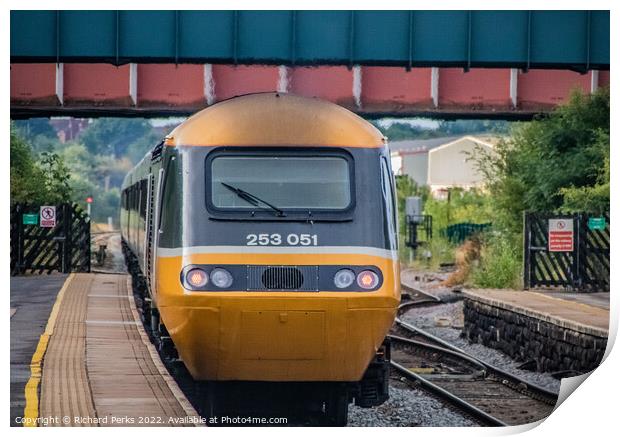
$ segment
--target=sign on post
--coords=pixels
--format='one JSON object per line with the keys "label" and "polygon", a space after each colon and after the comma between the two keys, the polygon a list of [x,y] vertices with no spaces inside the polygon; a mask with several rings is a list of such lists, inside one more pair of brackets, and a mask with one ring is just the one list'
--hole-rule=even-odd
{"label": "sign on post", "polygon": [[40,206],[40,227],[56,227],[56,206]]}
{"label": "sign on post", "polygon": [[605,230],[606,225],[606,221],[605,217],[589,217],[588,220],[588,228],[591,230]]}
{"label": "sign on post", "polygon": [[37,225],[38,223],[39,216],[35,213],[34,214],[24,213],[22,216],[22,224],[27,225]]}
{"label": "sign on post", "polygon": [[574,249],[573,241],[574,241],[573,219],[549,219],[548,243],[550,252],[572,252]]}

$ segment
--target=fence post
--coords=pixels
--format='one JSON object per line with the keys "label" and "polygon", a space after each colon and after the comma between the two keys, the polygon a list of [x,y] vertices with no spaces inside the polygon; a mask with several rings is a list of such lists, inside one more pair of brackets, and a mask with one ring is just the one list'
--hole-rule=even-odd
{"label": "fence post", "polygon": [[529,233],[529,218],[528,214],[525,210],[523,213],[523,277],[524,289],[529,289],[531,285],[530,270],[530,252],[529,248],[530,244]]}
{"label": "fence post", "polygon": [[70,273],[71,269],[71,256],[72,252],[71,243],[71,227],[72,217],[70,204],[66,203],[62,204],[63,214],[63,227],[64,235],[63,252],[63,256],[62,273]]}
{"label": "fence post", "polygon": [[581,273],[581,243],[580,245],[582,226],[585,222],[587,226],[587,218],[584,223],[583,214],[579,213],[574,215],[576,223],[576,229],[573,235],[573,250],[574,248],[573,257],[573,282],[575,288],[580,289],[583,283]]}
{"label": "fence post", "polygon": [[22,269],[23,261],[24,245],[22,216],[23,212],[23,205],[20,203],[16,205],[17,217],[17,229],[16,233],[17,243],[16,241],[17,248],[17,252],[16,273],[19,274],[23,273]]}

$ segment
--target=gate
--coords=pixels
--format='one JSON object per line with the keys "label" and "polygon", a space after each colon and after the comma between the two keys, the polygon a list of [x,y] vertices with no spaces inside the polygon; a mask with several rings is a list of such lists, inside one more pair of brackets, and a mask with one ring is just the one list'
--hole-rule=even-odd
{"label": "gate", "polygon": [[56,223],[54,227],[41,227],[39,221],[40,205],[20,204],[11,205],[11,228],[10,232],[11,246],[11,275],[15,275],[27,273],[39,273],[57,271],[64,273],[75,272],[90,272],[90,220],[87,214],[75,204],[67,203],[56,205]]}
{"label": "gate", "polygon": [[[568,289],[586,291],[610,291],[610,234],[609,213],[598,215],[583,213],[568,215],[526,212],[524,218],[524,285],[525,289],[539,287],[562,287]],[[572,220],[573,229],[572,234],[563,232],[570,237],[560,237],[557,243],[549,240],[549,219]],[[549,250],[554,244],[557,251]],[[562,243],[569,246],[562,247]]]}

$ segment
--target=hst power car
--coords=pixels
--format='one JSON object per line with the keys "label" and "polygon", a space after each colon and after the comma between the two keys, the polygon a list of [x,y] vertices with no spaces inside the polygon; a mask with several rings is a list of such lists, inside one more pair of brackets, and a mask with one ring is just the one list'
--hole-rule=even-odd
{"label": "hst power car", "polygon": [[383,341],[394,320],[400,296],[395,190],[386,140],[375,127],[350,111],[330,102],[278,93],[262,93],[233,98],[204,109],[182,123],[126,176],[123,186],[121,216],[122,239],[130,270],[143,294],[154,337],[162,348],[168,343],[196,381],[205,383],[212,412],[264,394],[289,409],[318,411],[330,424],[345,424],[350,402],[365,407],[377,405],[388,399],[389,345]]}

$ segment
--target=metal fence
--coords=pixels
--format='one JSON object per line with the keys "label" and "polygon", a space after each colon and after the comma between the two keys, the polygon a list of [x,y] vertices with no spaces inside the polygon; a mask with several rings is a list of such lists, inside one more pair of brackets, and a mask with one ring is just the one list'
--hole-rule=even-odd
{"label": "metal fence", "polygon": [[[524,285],[525,289],[539,287],[560,287],[571,290],[588,291],[610,291],[610,232],[609,213],[598,215],[584,213],[565,215],[526,212],[524,218]],[[573,229],[564,231],[564,242],[559,239],[556,247],[550,227],[550,220],[563,220]]]}
{"label": "metal fence", "polygon": [[490,229],[491,223],[478,224],[465,222],[448,226],[447,228],[442,230],[441,233],[444,236],[451,242],[455,244],[459,244],[463,243],[466,239],[475,234],[478,234],[486,231]]}
{"label": "metal fence", "polygon": [[66,203],[54,205],[55,209],[54,226],[46,227],[41,226],[41,205],[19,203],[11,206],[11,227],[10,231],[11,247],[11,275],[15,275],[27,273],[40,273],[58,271],[63,273],[76,272],[90,272],[90,219],[86,213],[75,204]]}

